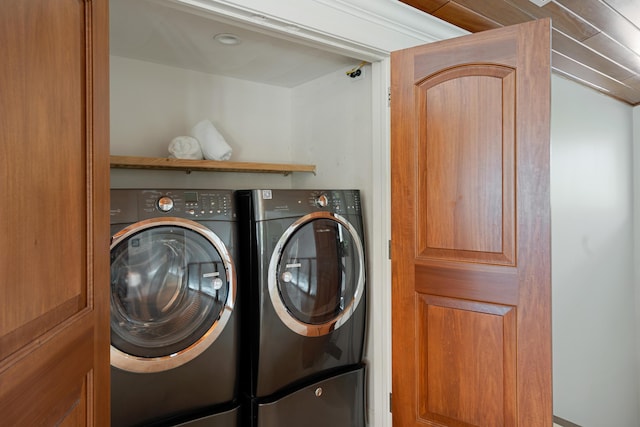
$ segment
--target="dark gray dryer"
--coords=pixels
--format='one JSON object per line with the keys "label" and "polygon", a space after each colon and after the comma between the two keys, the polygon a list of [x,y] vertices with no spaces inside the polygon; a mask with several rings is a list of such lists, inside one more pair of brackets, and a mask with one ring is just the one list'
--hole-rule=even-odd
{"label": "dark gray dryer", "polygon": [[112,426],[165,425],[191,425],[215,427],[238,426],[238,316],[236,312],[236,214],[232,191],[224,190],[208,190],[112,189],[111,194],[111,354]]}
{"label": "dark gray dryer", "polygon": [[[363,424],[363,399],[357,397],[364,388],[362,359],[364,347],[366,316],[366,269],[362,210],[359,190],[261,190],[237,191],[242,269],[239,276],[241,297],[246,310],[243,317],[243,394],[249,402],[246,425],[278,426],[310,425],[310,418],[324,425],[341,425],[358,426]],[[322,394],[317,396],[303,391],[319,381],[339,395]],[[307,420],[294,419],[294,412],[282,409],[292,405],[307,416]],[[319,408],[337,403],[341,405],[328,412]],[[278,420],[279,424],[269,424],[268,419]]]}

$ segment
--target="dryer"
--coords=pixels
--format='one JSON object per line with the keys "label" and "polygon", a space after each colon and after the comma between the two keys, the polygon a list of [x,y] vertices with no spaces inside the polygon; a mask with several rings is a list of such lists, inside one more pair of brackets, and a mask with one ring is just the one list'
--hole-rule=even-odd
{"label": "dryer", "polygon": [[243,268],[239,279],[246,311],[243,320],[243,337],[248,351],[243,351],[243,393],[254,405],[280,400],[288,393],[300,390],[314,382],[325,380],[330,376],[361,368],[364,346],[366,319],[366,273],[363,219],[359,190],[278,190],[260,189],[236,191]]}
{"label": "dryer", "polygon": [[237,286],[235,262],[237,247],[236,211],[232,191],[222,190],[111,189],[111,390],[112,426],[163,425],[192,425],[218,427],[238,426],[238,345],[239,325],[236,300]]}

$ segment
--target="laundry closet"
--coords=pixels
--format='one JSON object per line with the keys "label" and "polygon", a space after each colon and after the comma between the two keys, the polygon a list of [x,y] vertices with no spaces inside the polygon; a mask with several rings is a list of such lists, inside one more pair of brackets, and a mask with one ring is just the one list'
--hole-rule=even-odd
{"label": "laundry closet", "polygon": [[[460,34],[459,30],[435,21],[400,3],[363,1],[369,12],[355,2],[347,6],[340,1],[314,2],[210,1],[174,0],[111,0],[110,41],[111,189],[137,188],[192,189],[357,189],[360,193],[367,261],[367,327],[363,359],[367,366],[366,413],[368,425],[390,425],[389,402],[390,384],[390,268],[388,264],[389,215],[388,56],[390,51]],[[203,120],[209,120],[233,151],[225,163],[234,171],[220,170],[215,163],[205,164],[205,170],[185,166],[167,167],[168,147],[174,138],[190,135],[191,127]]]}

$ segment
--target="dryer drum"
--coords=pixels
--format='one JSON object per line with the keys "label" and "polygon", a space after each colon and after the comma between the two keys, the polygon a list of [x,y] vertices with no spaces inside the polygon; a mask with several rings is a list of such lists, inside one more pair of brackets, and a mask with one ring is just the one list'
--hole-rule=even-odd
{"label": "dryer drum", "polygon": [[314,212],[299,219],[284,232],[277,243],[270,260],[268,274],[268,285],[271,302],[279,318],[291,330],[303,336],[319,336],[326,335],[343,325],[351,316],[359,304],[364,292],[364,253],[361,241],[354,227],[343,217],[338,214],[327,212]]}
{"label": "dryer drum", "polygon": [[133,372],[157,372],[182,365],[202,353],[220,334],[231,313],[235,300],[235,276],[230,255],[215,233],[197,223],[184,219],[175,218],[170,221],[166,218],[142,221],[124,229],[114,237],[111,249],[111,353],[112,365]]}

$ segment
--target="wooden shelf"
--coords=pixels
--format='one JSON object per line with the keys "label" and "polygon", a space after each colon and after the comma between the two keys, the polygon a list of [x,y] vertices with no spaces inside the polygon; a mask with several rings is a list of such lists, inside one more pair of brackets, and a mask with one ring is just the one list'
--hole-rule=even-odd
{"label": "wooden shelf", "polygon": [[309,172],[315,174],[316,169],[315,165],[288,164],[258,163],[252,162],[210,161],[212,160],[192,160],[169,158],[135,157],[127,156],[117,156],[111,155],[110,160],[111,168],[143,169],[181,170],[189,173],[193,171],[227,172],[262,173],[274,173],[286,175],[295,172]]}

